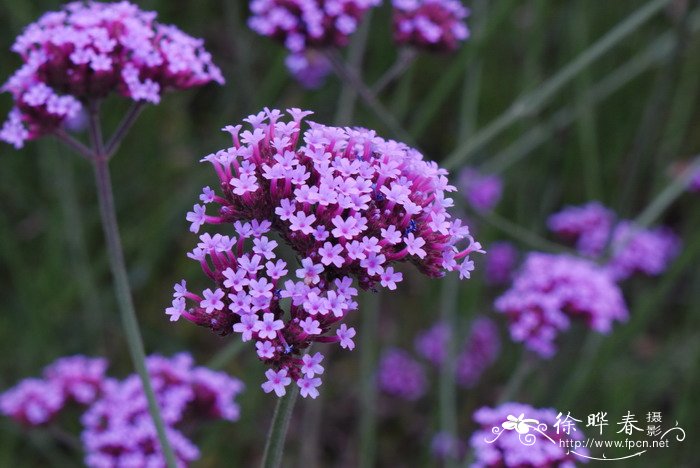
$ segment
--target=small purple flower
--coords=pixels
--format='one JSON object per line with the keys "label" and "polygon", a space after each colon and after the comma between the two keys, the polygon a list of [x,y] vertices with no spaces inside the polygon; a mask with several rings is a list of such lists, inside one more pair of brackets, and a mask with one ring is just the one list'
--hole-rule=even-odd
{"label": "small purple flower", "polygon": [[305,398],[309,396],[313,399],[318,398],[319,392],[317,389],[322,383],[321,379],[317,377],[311,377],[307,376],[298,379],[297,383],[300,389],[301,396]]}
{"label": "small purple flower", "polygon": [[290,384],[292,379],[287,376],[287,370],[283,369],[276,371],[269,369],[265,372],[265,376],[269,379],[265,382],[261,386],[265,393],[275,392],[278,397],[283,397],[286,393],[286,387]]}
{"label": "small purple flower", "polygon": [[280,330],[284,328],[284,324],[281,319],[275,320],[274,314],[270,313],[265,313],[262,320],[258,321],[255,326],[255,330],[258,334],[261,339],[274,339],[277,335],[277,330]]}
{"label": "small purple flower", "polygon": [[307,377],[312,377],[315,375],[321,375],[324,371],[324,367],[319,364],[323,361],[324,356],[320,353],[317,352],[314,356],[307,354],[302,357],[302,361],[303,363],[300,369],[302,373]]}
{"label": "small purple flower", "polygon": [[342,348],[346,348],[350,350],[354,350],[355,344],[352,339],[356,333],[353,327],[348,328],[346,324],[342,324],[336,332],[337,336],[340,341],[340,345]]}
{"label": "small purple flower", "polygon": [[224,297],[224,292],[219,289],[214,290],[216,291],[211,291],[211,289],[206,289],[203,293],[204,299],[200,303],[200,307],[205,309],[206,313],[210,314],[215,310],[222,310],[224,306],[224,302],[220,300]]}
{"label": "small purple flower", "polygon": [[517,263],[518,255],[517,249],[510,242],[495,242],[488,247],[488,254],[485,258],[485,279],[488,284],[493,285],[500,285],[507,284],[512,279],[512,275]]}

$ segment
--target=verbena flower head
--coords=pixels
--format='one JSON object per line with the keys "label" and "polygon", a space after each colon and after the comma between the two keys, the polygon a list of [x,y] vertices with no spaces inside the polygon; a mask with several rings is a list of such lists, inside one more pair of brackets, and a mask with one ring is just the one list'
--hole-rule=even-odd
{"label": "verbena flower head", "polygon": [[0,89],[13,95],[15,105],[0,132],[0,139],[19,147],[28,139],[33,139],[56,129],[69,119],[76,117],[85,102],[104,97],[112,92],[116,92],[135,101],[158,103],[163,92],[170,89],[179,90],[214,82],[223,83],[221,72],[212,62],[211,56],[203,47],[203,41],[189,36],[173,26],[157,23],[155,12],[145,12],[129,2],[109,3],[83,1],[68,3],[59,11],[45,13],[38,21],[27,26],[11,48],[22,57],[23,64]]}
{"label": "verbena flower head", "polygon": [[435,434],[431,440],[430,451],[433,457],[438,460],[458,460],[463,457],[466,448],[464,443],[458,437],[448,432],[442,431]]}
{"label": "verbena flower head", "polygon": [[422,365],[412,358],[409,353],[400,349],[394,348],[385,351],[382,356],[379,362],[378,373],[378,385],[381,390],[388,395],[411,401],[419,399],[425,394],[427,387],[427,379]]}
{"label": "verbena flower head", "polygon": [[72,356],[58,359],[44,370],[43,375],[46,380],[58,385],[62,389],[64,397],[68,400],[72,400],[80,404],[86,405],[91,403],[101,394],[105,379],[105,372],[108,366],[107,360],[102,358],[90,358],[83,356]]}
{"label": "verbena flower head", "polygon": [[476,385],[484,371],[496,361],[500,351],[500,337],[498,329],[494,322],[485,318],[478,318],[472,323],[470,333],[461,352],[457,358],[456,373],[456,382],[463,387],[470,388]]}
{"label": "verbena flower head", "polygon": [[[456,356],[455,377],[458,384],[467,388],[473,387],[478,381],[484,371],[495,362],[500,351],[500,338],[498,329],[492,320],[481,317],[472,322],[469,334],[460,346],[458,355]],[[418,334],[415,340],[415,347],[418,354],[435,366],[442,366],[447,356],[447,345],[452,335],[450,328],[443,321],[438,321],[428,329]]]}
{"label": "verbena flower head", "polygon": [[540,253],[530,253],[516,277],[511,288],[495,300],[495,307],[497,311],[506,315],[510,323],[510,334],[515,341],[524,343],[526,347],[544,357],[550,357],[555,353],[556,347],[554,342],[559,333],[569,328],[571,320],[580,320],[592,329],[600,333],[606,333],[610,331],[614,322],[626,320],[628,314],[621,290],[605,269],[588,260],[568,255],[556,255]]}
{"label": "verbena flower head", "polygon": [[[104,376],[107,363],[104,359],[73,356],[59,359],[44,370],[43,379],[26,379],[0,396],[0,412],[25,425],[38,426],[52,422],[65,405],[72,401],[88,407],[81,419],[84,428],[81,437],[86,454],[85,463],[91,467],[145,466],[154,467],[166,467],[165,458],[160,449],[157,433],[148,410],[148,403],[137,374],[133,374],[121,381]],[[153,383],[155,395],[166,425],[166,431],[176,454],[179,466],[186,466],[200,455],[197,447],[180,432],[176,426],[208,419],[238,420],[240,410],[234,398],[244,389],[240,381],[225,374],[202,367],[194,367],[191,356],[183,353],[170,358],[154,355],[147,358],[146,364]]]}
{"label": "verbena flower head", "polygon": [[681,241],[670,229],[663,227],[652,229],[642,228],[629,221],[621,221],[614,229],[611,242],[611,258],[606,267],[614,279],[621,281],[637,273],[653,276],[661,274],[678,254],[680,250]]}
{"label": "verbena flower head", "polygon": [[680,239],[669,229],[664,227],[649,229],[638,226],[631,220],[617,220],[614,212],[597,202],[592,202],[582,206],[571,206],[551,216],[548,221],[550,230],[563,238],[574,242],[577,250],[584,255],[605,260],[606,267],[615,280],[620,281],[638,273],[654,276],[662,273],[677,255],[680,249]]}
{"label": "verbena flower head", "polygon": [[308,48],[342,47],[347,45],[350,37],[356,30],[365,14],[369,9],[380,4],[382,0],[254,0],[250,3],[251,15],[248,24],[258,34],[278,40],[292,53],[298,53]]}
{"label": "verbena flower head", "polygon": [[[243,130],[241,124],[224,128],[233,137],[233,146],[205,157],[217,174],[216,190],[205,186],[198,203],[187,216],[192,232],[199,232],[202,226],[226,225],[234,228],[230,234],[203,233],[197,247],[188,255],[200,264],[212,283],[201,293],[191,292],[184,281],[176,285],[172,306],[165,311],[174,321],[181,317],[221,334],[238,333],[243,341],[254,341],[259,358],[271,367],[265,391],[283,395],[292,380],[308,387],[309,381],[298,382],[303,373],[308,380],[316,375],[304,374],[302,356],[312,342],[338,342],[342,348],[353,350],[355,330],[341,322],[348,313],[356,309],[354,279],[362,289],[395,289],[404,276],[397,270],[400,263],[411,263],[428,276],[441,277],[448,271],[458,271],[461,278],[468,278],[473,267],[469,254],[482,248],[470,235],[468,229],[446,211],[453,201],[446,194],[456,189],[448,184],[445,170],[425,160],[419,152],[399,142],[381,139],[370,129],[329,127],[314,122],[302,131],[302,118],[311,113],[292,108],[286,118],[280,111],[268,109],[245,119],[251,128]],[[297,258],[292,263],[280,257],[280,245],[288,244]]]}
{"label": "verbena flower head", "polygon": [[[155,394],[166,425],[166,431],[180,466],[185,466],[199,457],[199,449],[175,427],[189,420],[215,419],[238,420],[239,408],[233,399],[244,389],[241,382],[225,374],[200,367],[194,367],[191,356],[183,353],[170,358],[155,355],[147,358],[147,367],[152,379]],[[84,429],[81,437],[86,451],[85,463],[89,466],[147,466],[162,467],[166,466],[164,457],[161,451],[156,430],[148,410],[148,403],[138,375],[131,375],[121,382],[111,381],[106,387],[104,394],[82,417]]]}
{"label": "verbena flower head", "polygon": [[500,200],[502,194],[503,186],[501,178],[495,175],[483,174],[475,169],[467,167],[461,170],[458,177],[458,186],[468,203],[477,211],[488,211],[493,209]]}
{"label": "verbena flower head", "polygon": [[[550,408],[539,409],[523,404],[509,402],[495,408],[483,407],[477,410],[472,417],[481,428],[473,433],[470,440],[475,459],[471,467],[476,468],[519,467],[541,468],[558,467],[572,468],[576,461],[585,462],[585,458],[577,457],[564,446],[560,446],[560,441],[580,441],[585,439],[580,426],[570,419],[564,419],[568,416]],[[586,457],[589,453],[584,446],[575,450]],[[513,428],[504,428],[503,423],[518,424]],[[558,415],[561,423],[556,427]]]}
{"label": "verbena flower head", "polygon": [[470,11],[458,0],[392,0],[394,39],[399,43],[436,51],[452,51],[458,48],[461,43],[469,37],[469,31],[465,21]]}
{"label": "verbena flower head", "polygon": [[491,285],[500,285],[508,283],[512,279],[512,275],[518,260],[518,251],[510,242],[495,242],[489,246],[489,255],[485,257],[484,273],[486,282]]}
{"label": "verbena flower head", "polygon": [[37,426],[49,423],[64,406],[65,400],[62,388],[57,384],[39,379],[25,379],[19,384],[0,395],[0,411],[7,416],[24,425],[31,426]]}
{"label": "verbena flower head", "polygon": [[587,256],[596,257],[602,254],[609,241],[610,233],[616,218],[615,213],[596,201],[580,206],[570,206],[555,214],[550,216],[548,220],[548,226],[550,230],[562,238],[574,243],[578,251]]}

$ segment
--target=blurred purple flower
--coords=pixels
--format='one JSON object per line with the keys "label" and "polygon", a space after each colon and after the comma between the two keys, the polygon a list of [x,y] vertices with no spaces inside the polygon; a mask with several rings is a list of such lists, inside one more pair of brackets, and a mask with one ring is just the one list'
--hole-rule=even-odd
{"label": "blurred purple flower", "polygon": [[501,285],[510,282],[518,259],[518,251],[510,242],[495,242],[489,246],[488,254],[485,258],[485,265],[484,269],[486,282],[491,285]]}
{"label": "blurred purple flower", "polygon": [[463,457],[466,448],[464,443],[456,436],[447,432],[438,432],[433,437],[431,443],[431,455],[438,460],[458,460]]}
{"label": "blurred purple flower", "polygon": [[83,356],[72,356],[58,359],[44,370],[43,375],[46,380],[59,386],[63,392],[64,398],[85,405],[92,403],[101,393],[105,380],[105,372],[108,366],[106,359],[100,358],[90,358]]}
{"label": "blurred purple flower", "polygon": [[451,336],[451,332],[448,326],[443,322],[439,321],[426,330],[418,334],[415,340],[414,346],[419,355],[434,365],[438,366],[443,364],[447,355],[447,349],[446,345]]}
{"label": "blurred purple flower", "polygon": [[[567,428],[568,434],[563,426],[555,426],[559,415],[562,422],[566,416],[553,409],[537,409],[525,404],[508,402],[494,408],[482,407],[474,413],[473,420],[481,426],[470,438],[470,444],[475,456],[472,468],[518,467],[545,468],[553,467],[572,468],[576,461],[587,462],[584,458],[575,457],[566,447],[560,446],[559,440],[584,440],[584,434],[571,418],[565,424],[572,423]],[[575,450],[584,456],[590,454],[584,446]],[[504,427],[504,423],[517,424],[515,428],[511,426]],[[531,420],[526,422],[520,420]]]}
{"label": "blurred purple flower", "polygon": [[635,226],[631,221],[622,221],[616,226],[612,235],[611,246],[611,258],[606,267],[614,279],[618,281],[624,280],[636,273],[641,273],[652,276],[660,275],[680,252],[681,240],[670,229],[663,227],[652,229],[646,229]]}
{"label": "blurred purple flower", "polygon": [[427,381],[423,367],[416,361],[405,351],[396,348],[392,348],[385,351],[380,359],[378,369],[378,384],[380,389],[386,394],[407,400],[413,401],[418,399],[425,394],[427,386]]}
{"label": "blurred purple flower", "polygon": [[295,53],[288,55],[285,60],[285,64],[291,75],[304,87],[308,89],[316,89],[323,85],[327,76],[332,70],[327,58],[319,52],[312,50],[308,50],[303,52]]}
{"label": "blurred purple flower", "polygon": [[510,334],[515,341],[524,343],[526,347],[544,357],[551,357],[555,352],[555,339],[560,332],[569,328],[571,319],[579,319],[592,329],[600,333],[608,333],[611,329],[614,321],[626,321],[628,313],[621,290],[606,271],[591,261],[567,255],[555,255],[534,252],[529,254],[517,275],[510,289],[494,301],[497,311],[506,315],[510,322]]}
{"label": "blurred purple flower", "polygon": [[[404,144],[378,137],[375,132],[366,129],[330,127],[314,123],[302,133],[302,119],[311,112],[290,108],[288,120],[279,110],[267,109],[244,120],[253,128],[244,131],[241,125],[225,127],[233,138],[233,146],[203,158],[216,170],[221,196],[206,186],[198,203],[186,217],[195,233],[204,226],[226,224],[235,228],[236,236],[203,233],[197,246],[188,256],[201,264],[203,272],[216,284],[199,295],[188,290],[184,281],[175,285],[173,304],[166,311],[173,321],[181,317],[223,335],[238,332],[244,341],[254,340],[260,358],[278,374],[269,375],[265,390],[283,393],[287,377],[309,391],[303,392],[312,396],[311,379],[299,384],[302,354],[314,342],[337,342],[343,348],[353,350],[355,330],[342,322],[347,314],[356,309],[354,280],[363,289],[383,287],[393,291],[404,276],[393,269],[398,262],[410,262],[429,277],[440,277],[451,270],[466,278],[473,267],[469,253],[483,251],[460,220],[454,220],[447,211],[452,202],[445,194],[456,189],[448,184],[447,172]],[[292,247],[299,267],[293,267],[277,257],[282,244]],[[283,299],[290,299],[289,316],[279,304]],[[216,205],[213,214],[208,214],[206,205]]]}
{"label": "blurred purple flower", "polygon": [[347,45],[350,37],[357,29],[366,12],[370,9],[380,4],[382,0],[253,0],[250,4],[251,16],[248,22],[249,27],[261,35],[278,40],[292,53],[299,53],[310,48],[343,47]]}
{"label": "blurred purple flower", "polygon": [[13,95],[15,106],[10,112],[8,120],[0,130],[0,138],[20,149],[26,141],[54,131],[65,123],[72,125],[79,118],[83,103],[104,97],[114,91],[135,101],[158,103],[162,92],[171,89],[185,89],[213,82],[224,83],[220,70],[212,63],[211,56],[203,47],[203,41],[190,37],[175,27],[158,23],[154,12],[143,12],[136,6],[127,2],[111,3],[83,1],[66,4],[60,11],[45,13],[37,22],[30,24],[16,40],[11,49],[22,57],[23,64],[0,89]]}
{"label": "blurred purple flower", "polygon": [[500,337],[498,329],[494,322],[485,318],[478,318],[472,323],[470,334],[466,342],[462,351],[457,358],[456,373],[456,377],[457,383],[463,387],[470,388],[476,384],[485,370],[495,362],[500,351]]}
{"label": "blurred purple flower", "polygon": [[435,51],[454,51],[460,44],[470,36],[465,20],[469,13],[459,0],[392,0],[394,38],[397,43]]}
{"label": "blurred purple flower", "polygon": [[548,220],[548,226],[550,230],[562,238],[574,242],[578,251],[587,256],[596,257],[603,253],[609,241],[611,231],[616,218],[615,213],[598,202],[594,201],[581,206],[570,206],[559,212],[550,216]]}
{"label": "blurred purple flower", "polygon": [[483,174],[474,168],[466,167],[460,171],[458,178],[458,185],[469,204],[477,211],[491,211],[500,200],[502,194],[503,186],[501,178],[496,175]]}

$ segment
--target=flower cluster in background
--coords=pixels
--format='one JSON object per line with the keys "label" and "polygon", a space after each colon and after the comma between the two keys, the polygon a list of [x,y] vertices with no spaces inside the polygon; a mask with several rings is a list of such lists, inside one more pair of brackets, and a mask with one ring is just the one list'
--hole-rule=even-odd
{"label": "flower cluster in background", "polygon": [[[250,4],[251,15],[248,21],[249,27],[260,35],[274,39],[282,43],[289,52],[285,63],[292,76],[306,88],[316,88],[323,84],[325,78],[331,71],[330,63],[323,53],[329,49],[345,47],[369,10],[381,4],[381,0],[253,0]],[[459,0],[392,0],[394,39],[397,43],[431,51],[454,51],[470,35],[465,21],[469,13]]]}
{"label": "flower cluster in background", "polygon": [[[455,359],[455,382],[463,388],[470,388],[476,385],[483,372],[494,363],[500,353],[500,335],[494,322],[481,316],[473,321],[469,334],[462,344]],[[406,351],[396,348],[388,348],[382,355],[378,368],[378,387],[386,394],[408,400],[415,400],[423,396],[427,390],[427,380],[424,365],[415,359]],[[415,340],[415,347],[419,356],[427,361],[433,367],[443,366],[447,357],[447,345],[452,333],[445,323],[438,322],[418,335]]]}
{"label": "flower cluster in background", "polygon": [[[87,408],[81,419],[83,430],[81,438],[86,453],[85,462],[90,467],[119,466],[165,466],[164,458],[160,450],[156,430],[148,411],[148,404],[138,376],[133,374],[121,381],[104,376],[108,364],[104,359],[73,356],[58,360],[44,370],[43,379],[27,379],[0,395],[0,411],[25,426],[40,426],[53,422],[70,402]],[[193,365],[192,357],[183,353],[170,358],[154,355],[147,358],[147,368],[152,380],[157,401],[161,409],[169,437],[181,466],[198,458],[199,450],[176,426],[209,419],[238,420],[240,410],[234,399],[243,389],[242,382],[224,373]]]}
{"label": "flower cluster in background", "polygon": [[412,401],[421,398],[425,393],[427,389],[427,380],[423,366],[418,362],[407,352],[403,350],[395,348],[391,348],[383,352],[378,365],[378,384],[380,389],[385,393],[389,395],[398,397],[402,399]]}
{"label": "flower cluster in background", "polygon": [[487,284],[495,286],[510,283],[513,273],[517,265],[519,254],[517,248],[511,243],[504,241],[499,242],[495,242],[489,245],[488,254],[485,258],[484,267],[484,276]]}
{"label": "flower cluster in background", "polygon": [[469,31],[465,22],[470,11],[458,0],[392,0],[394,38],[397,43],[435,51],[453,51],[459,47],[460,43],[469,38]]}
{"label": "flower cluster in background", "polygon": [[580,254],[595,258],[603,258],[607,255],[605,267],[616,281],[622,281],[637,273],[655,276],[661,274],[680,251],[680,240],[670,229],[663,227],[651,229],[641,227],[628,220],[617,220],[615,213],[597,202],[592,202],[585,205],[568,207],[550,217],[548,223],[550,230],[561,237],[574,243]]}
{"label": "flower cluster in background", "polygon": [[461,192],[466,200],[473,209],[480,212],[492,210],[500,201],[503,189],[503,183],[500,177],[496,175],[486,174],[480,172],[476,169],[469,167],[465,167],[459,172],[457,184]]}
{"label": "flower cluster in background", "polygon": [[615,321],[625,321],[629,315],[621,290],[606,270],[589,260],[568,255],[557,255],[533,252],[527,256],[523,265],[517,274],[510,289],[496,299],[494,306],[497,312],[505,314],[509,320],[511,337],[517,342],[523,342],[526,347],[544,357],[551,357],[556,350],[555,341],[559,333],[569,328],[572,320],[579,320],[598,333],[609,333]]}
{"label": "flower cluster in background", "polygon": [[224,83],[222,73],[212,62],[210,54],[203,48],[203,41],[189,36],[173,26],[157,23],[155,12],[145,12],[129,2],[105,3],[88,1],[68,3],[59,11],[45,13],[37,22],[30,24],[16,40],[11,49],[22,57],[23,64],[0,89],[13,95],[14,106],[0,132],[0,138],[18,148],[23,146],[24,142],[55,130],[68,120],[76,117],[86,102],[104,97],[114,91],[135,101],[158,103],[163,92],[170,89],[185,89],[213,82]]}
{"label": "flower cluster in background", "polygon": [[[404,275],[395,269],[399,263],[411,263],[429,277],[440,277],[453,270],[462,278],[469,278],[474,266],[468,254],[482,249],[459,219],[454,221],[447,210],[453,203],[445,194],[456,189],[448,184],[447,172],[404,144],[380,138],[372,130],[331,127],[313,123],[302,133],[302,119],[311,113],[291,108],[288,120],[279,110],[268,110],[244,119],[252,128],[244,131],[240,125],[226,127],[233,140],[233,146],[203,158],[216,170],[221,194],[205,186],[198,204],[186,215],[194,233],[204,225],[233,225],[236,236],[204,233],[190,257],[196,260],[215,285],[199,294],[188,291],[185,281],[175,286],[174,302],[166,312],[174,321],[181,317],[225,335],[234,331],[245,341],[254,340],[259,358],[271,367],[264,390],[281,396],[292,380],[302,387],[319,386],[316,358],[303,354],[312,342],[339,342],[341,347],[353,350],[355,330],[340,323],[348,313],[356,309],[354,279],[362,289],[386,288],[393,291]],[[295,266],[280,258],[281,243],[290,246],[299,263]],[[288,313],[280,306],[283,299],[289,299]],[[214,214],[207,214],[207,204],[216,206]]]}
{"label": "flower cluster in background", "polygon": [[[568,448],[560,446],[559,440],[583,440],[584,436],[573,420],[568,418],[566,430],[562,427],[555,427],[559,415],[562,422],[567,417],[553,409],[538,409],[524,404],[509,402],[495,408],[483,407],[474,412],[473,419],[481,427],[471,435],[470,444],[474,454],[473,468],[517,467],[575,467],[575,460],[582,461],[569,452]],[[582,455],[588,455],[588,450],[583,447],[576,450]],[[507,422],[518,426],[507,429],[502,425]],[[524,420],[535,420],[531,422],[524,422]],[[517,423],[514,419],[519,419]]]}

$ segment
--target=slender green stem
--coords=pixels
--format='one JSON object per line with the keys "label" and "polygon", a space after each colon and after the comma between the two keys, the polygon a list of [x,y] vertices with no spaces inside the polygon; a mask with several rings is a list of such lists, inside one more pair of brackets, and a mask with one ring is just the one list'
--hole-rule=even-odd
{"label": "slender green stem", "polygon": [[397,137],[407,143],[413,144],[413,139],[395,118],[384,106],[364,83],[356,71],[347,66],[340,56],[334,51],[326,51],[326,55],[334,71],[339,78],[354,88],[357,93],[367,105],[390,131]]}
{"label": "slender green stem", "polygon": [[[459,286],[457,276],[453,274],[443,279],[441,286],[441,311],[442,319],[450,331],[447,341],[445,345],[447,350],[444,363],[440,370],[439,383],[439,397],[440,431],[456,437],[457,429],[457,400],[455,382],[456,359],[458,338],[457,333],[457,319],[456,315]],[[446,467],[454,466],[456,460],[450,456],[446,461]]]}
{"label": "slender green stem", "polygon": [[118,149],[122,141],[135,122],[145,106],[145,101],[135,101],[125,115],[112,136],[107,143],[104,150],[107,158],[110,159]]}
{"label": "slender green stem", "polygon": [[455,149],[443,165],[449,169],[456,167],[498,136],[515,122],[530,115],[538,110],[545,104],[559,91],[582,71],[618,44],[651,18],[670,2],[670,0],[652,0],[644,6],[638,9],[599,40],[583,52],[552,77],[532,92],[516,100],[508,109],[479,132],[469,141]]}
{"label": "slender green stem", "polygon": [[274,412],[273,417],[268,433],[261,467],[268,468],[278,468],[281,464],[287,431],[293,410],[295,404],[299,393],[299,386],[292,384],[291,387],[284,396],[278,399]]}
{"label": "slender green stem", "polygon": [[207,367],[214,369],[220,369],[222,368],[235,357],[239,354],[242,349],[244,349],[245,345],[242,341],[238,340],[234,340],[225,347],[220,351],[208,362]]}
{"label": "slender green stem", "polygon": [[88,160],[92,159],[93,155],[93,151],[78,140],[73,137],[64,130],[62,128],[58,128],[53,132],[57,139],[63,143],[77,154]]}
{"label": "slender green stem", "polygon": [[524,350],[519,363],[506,384],[497,401],[496,405],[499,405],[510,400],[515,397],[527,377],[534,368],[535,364],[535,358]]}
{"label": "slender green stem", "polygon": [[530,248],[547,252],[560,253],[571,251],[563,246],[549,241],[535,233],[493,212],[489,212],[481,213],[477,212],[476,215],[479,219],[506,234],[510,237],[525,244]]}
{"label": "slender green stem", "polygon": [[375,376],[377,353],[377,336],[380,299],[380,292],[366,292],[363,299],[362,312],[362,318],[360,360],[360,395],[361,409],[359,425],[359,460],[358,467],[363,468],[369,468],[375,465],[377,431],[376,426],[376,405],[377,393]]}
{"label": "slender green stem", "polygon": [[[619,90],[663,59],[672,51],[674,44],[673,32],[664,34],[652,43],[643,51],[619,67],[592,87],[581,99],[591,106],[595,106]],[[551,140],[551,135],[555,132],[566,128],[582,115],[583,108],[567,106],[554,113],[551,118],[544,123],[533,128],[485,163],[482,168],[485,172],[494,173],[502,172],[531,153],[542,144]],[[693,31],[697,31],[700,26],[700,15],[695,14],[692,23]]]}
{"label": "slender green stem", "polygon": [[372,85],[371,90],[376,96],[395,80],[401,76],[414,62],[417,55],[416,51],[411,48],[403,48],[399,50],[397,59],[383,75]]}
{"label": "slender green stem", "polygon": [[108,256],[123,327],[132,361],[140,377],[147,400],[150,413],[157,431],[162,450],[169,468],[176,468],[175,456],[166,434],[165,427],[155,396],[151,382],[145,363],[145,353],[140,330],[136,316],[130,289],[119,232],[107,155],[103,143],[97,107],[93,105],[90,110],[90,132],[94,155],[92,160],[103,228],[106,240]]}
{"label": "slender green stem", "polygon": [[[365,16],[358,31],[353,37],[348,53],[348,59],[349,67],[355,70],[360,70],[366,48],[372,13],[370,10]],[[339,125],[351,125],[358,93],[353,84],[344,79],[338,102],[338,106],[334,121]]]}

